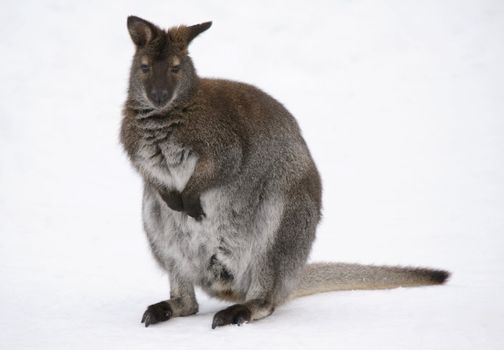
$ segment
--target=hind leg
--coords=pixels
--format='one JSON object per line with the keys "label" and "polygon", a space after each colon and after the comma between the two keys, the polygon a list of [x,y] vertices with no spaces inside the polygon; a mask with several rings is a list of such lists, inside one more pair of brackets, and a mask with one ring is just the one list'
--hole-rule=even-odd
{"label": "hind leg", "polygon": [[250,300],[242,304],[236,304],[229,307],[216,313],[213,319],[212,326],[212,330],[217,327],[231,324],[240,325],[247,322],[260,319],[269,316],[274,310],[274,306],[272,300],[260,299],[253,299],[255,300]]}
{"label": "hind leg", "polygon": [[318,211],[306,199],[307,195],[302,198],[292,199],[288,203],[294,203],[286,207],[280,224],[275,235],[274,243],[265,254],[256,256],[252,273],[251,283],[244,303],[236,304],[216,313],[213,319],[212,328],[232,324],[240,325],[247,322],[261,319],[270,315],[276,307],[284,302],[292,291],[296,284],[299,273],[306,262],[315,234],[315,229],[319,219]]}

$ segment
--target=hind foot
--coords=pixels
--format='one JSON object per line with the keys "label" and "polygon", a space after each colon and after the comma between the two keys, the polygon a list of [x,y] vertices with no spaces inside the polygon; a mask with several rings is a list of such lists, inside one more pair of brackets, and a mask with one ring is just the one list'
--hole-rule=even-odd
{"label": "hind foot", "polygon": [[251,320],[252,313],[248,306],[241,304],[237,304],[220,311],[215,314],[213,320],[212,325],[212,329],[215,329],[217,327],[223,326],[231,324],[240,325]]}

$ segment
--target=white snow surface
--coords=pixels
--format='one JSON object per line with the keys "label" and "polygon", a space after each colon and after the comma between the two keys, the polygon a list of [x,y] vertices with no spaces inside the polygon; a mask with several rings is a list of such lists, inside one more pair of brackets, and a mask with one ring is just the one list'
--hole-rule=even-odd
{"label": "white snow surface", "polygon": [[[28,1],[1,0],[0,13],[0,349],[504,349],[504,298],[504,1],[425,0],[297,1]],[[165,27],[214,20],[213,27],[195,40],[189,49],[200,75],[251,82],[279,99],[297,118],[320,171],[324,187],[324,216],[310,260],[438,267],[454,273],[446,286],[378,291],[333,292],[298,299],[277,309],[271,317],[239,327],[210,328],[213,313],[230,304],[211,299],[198,290],[200,312],[195,316],[179,318],[145,329],[139,322],[146,306],[168,298],[168,280],[153,261],[141,227],[141,181],[130,165],[117,139],[133,47],[126,29],[126,17],[133,13]]]}

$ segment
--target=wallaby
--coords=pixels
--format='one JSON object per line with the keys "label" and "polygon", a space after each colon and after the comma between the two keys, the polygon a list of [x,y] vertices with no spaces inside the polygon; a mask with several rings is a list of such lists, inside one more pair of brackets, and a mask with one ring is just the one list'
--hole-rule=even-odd
{"label": "wallaby", "polygon": [[253,86],[233,81],[199,78],[188,52],[188,46],[195,37],[210,28],[211,22],[188,26],[177,26],[166,31],[141,18],[130,16],[127,21],[129,33],[136,48],[130,72],[128,95],[124,108],[120,139],[132,163],[144,180],[142,212],[144,227],[154,258],[169,275],[170,299],[148,306],[141,321],[147,326],[176,317],[194,314],[199,310],[193,287],[198,286],[211,296],[237,303],[216,313],[213,319],[212,328],[258,320],[271,314],[275,308],[291,298],[320,292],[355,289],[372,289],[441,284],[449,275],[446,271],[418,268],[388,267],[330,263],[306,264],[321,215],[321,179],[294,117],[275,99]]}

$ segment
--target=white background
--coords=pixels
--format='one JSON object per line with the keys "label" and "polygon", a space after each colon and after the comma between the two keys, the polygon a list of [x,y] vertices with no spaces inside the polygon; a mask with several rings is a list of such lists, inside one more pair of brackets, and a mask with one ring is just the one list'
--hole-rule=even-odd
{"label": "white background", "polygon": [[[503,349],[504,225],[504,5],[503,1],[389,1],[263,2],[187,1],[2,1],[0,8],[0,349],[224,349]],[[126,29],[126,17],[133,13],[165,27],[214,20],[213,27],[194,41],[190,51],[200,75],[240,80],[257,85],[284,103],[297,118],[320,171],[324,187],[324,216],[310,260],[432,266],[451,270],[454,276],[445,287],[330,293],[299,299],[280,308],[270,318],[240,327],[209,328],[214,312],[227,305],[198,293],[201,313],[144,329],[139,321],[146,305],[168,298],[168,282],[152,259],[142,231],[140,214],[141,182],[119,146],[118,133],[133,47]]]}

